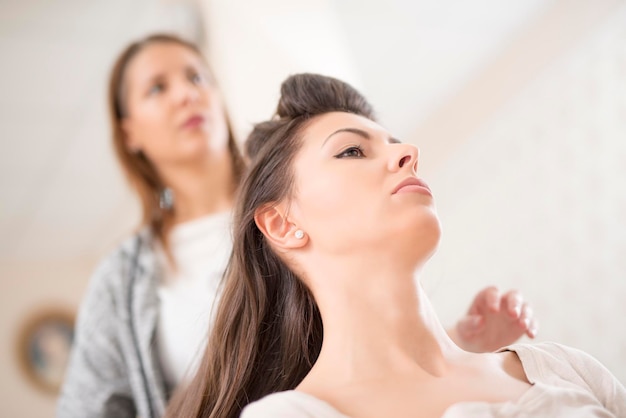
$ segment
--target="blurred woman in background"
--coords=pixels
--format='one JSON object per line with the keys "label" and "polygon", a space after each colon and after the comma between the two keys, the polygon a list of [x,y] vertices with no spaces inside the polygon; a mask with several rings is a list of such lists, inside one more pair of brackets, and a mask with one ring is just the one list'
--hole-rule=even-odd
{"label": "blurred woman in background", "polygon": [[[162,415],[172,390],[196,370],[198,353],[202,353],[212,310],[219,298],[219,285],[231,251],[231,211],[245,164],[232,133],[220,94],[205,59],[195,45],[175,36],[156,34],[129,45],[119,56],[112,70],[109,87],[109,108],[115,152],[130,182],[140,198],[143,216],[140,230],[114,250],[96,269],[79,312],[74,343],[58,407],[59,417],[158,417]],[[478,351],[492,350],[516,340],[525,334],[533,337],[537,329],[531,311],[516,291],[502,295],[492,286],[477,294],[468,313],[450,332],[453,338],[468,349]]]}

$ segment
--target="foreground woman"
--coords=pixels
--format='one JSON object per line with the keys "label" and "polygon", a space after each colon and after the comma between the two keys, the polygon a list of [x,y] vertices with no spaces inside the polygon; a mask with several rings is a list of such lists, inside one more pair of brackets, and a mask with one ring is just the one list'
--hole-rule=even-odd
{"label": "foreground woman", "polygon": [[237,417],[246,404],[242,417],[305,417],[330,418],[353,417],[501,417],[505,416],[596,417],[626,417],[626,390],[597,360],[577,350],[552,343],[510,346],[495,353],[477,354],[460,349],[444,331],[416,277],[437,248],[441,232],[431,190],[418,176],[418,149],[402,143],[373,121],[370,105],[352,87],[335,79],[307,74],[290,77],[284,84],[276,118],[257,126],[249,139],[258,152],[243,182],[235,215],[234,251],[227,270],[224,293],[203,361],[195,378],[185,391],[180,391],[168,411],[171,417]]}

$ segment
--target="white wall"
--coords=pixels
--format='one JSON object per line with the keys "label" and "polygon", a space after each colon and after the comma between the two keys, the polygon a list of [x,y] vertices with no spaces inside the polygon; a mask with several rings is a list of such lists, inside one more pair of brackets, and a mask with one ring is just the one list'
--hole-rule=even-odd
{"label": "white wall", "polygon": [[44,262],[35,260],[16,262],[3,262],[0,266],[0,295],[2,295],[2,303],[0,307],[0,338],[3,342],[0,354],[0,392],[2,396],[0,404],[0,417],[54,417],[55,396],[40,389],[27,380],[19,362],[18,349],[19,337],[23,327],[34,316],[48,308],[71,310],[76,306],[84,291],[87,279],[91,273],[95,260],[76,259],[63,261],[48,261]]}
{"label": "white wall", "polygon": [[238,138],[243,140],[252,128],[253,124],[270,118],[276,108],[281,83],[288,75],[300,72],[315,72],[340,78],[356,85],[360,85],[359,72],[354,66],[341,23],[338,19],[330,0],[273,0],[269,2],[251,2],[244,0],[204,0],[202,6],[207,29],[207,49],[209,60],[223,91]]}
{"label": "white wall", "polygon": [[447,160],[428,178],[435,193],[444,231],[440,250],[425,279],[435,301],[448,321],[460,315],[468,295],[489,282],[521,289],[534,306],[541,325],[539,340],[552,340],[583,349],[594,355],[626,383],[626,256],[626,6],[622,8],[562,57],[556,60],[499,109],[480,129],[449,154]]}

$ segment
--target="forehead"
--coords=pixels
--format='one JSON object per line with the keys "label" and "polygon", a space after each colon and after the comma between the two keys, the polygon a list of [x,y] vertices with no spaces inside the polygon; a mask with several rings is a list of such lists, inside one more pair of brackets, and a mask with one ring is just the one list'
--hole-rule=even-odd
{"label": "forehead", "polygon": [[145,80],[160,74],[166,74],[171,71],[181,70],[187,67],[206,67],[201,58],[195,51],[188,47],[174,42],[158,42],[146,46],[133,57],[129,63],[127,68],[126,75],[127,80]]}
{"label": "forehead", "polygon": [[369,133],[373,136],[381,136],[385,138],[388,136],[388,132],[381,126],[377,123],[369,119],[359,115],[343,112],[330,112],[313,118],[304,131],[305,146],[321,146],[328,137],[328,136],[341,129],[352,128],[360,129]]}

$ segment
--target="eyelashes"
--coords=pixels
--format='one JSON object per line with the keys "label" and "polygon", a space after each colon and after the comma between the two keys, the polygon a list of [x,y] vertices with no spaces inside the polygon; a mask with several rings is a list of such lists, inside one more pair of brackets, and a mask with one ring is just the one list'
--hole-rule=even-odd
{"label": "eyelashes", "polygon": [[190,73],[188,76],[189,81],[190,81],[195,84],[200,84],[206,81],[202,74],[193,72],[195,73]]}
{"label": "eyelashes", "polygon": [[335,158],[341,159],[344,158],[361,158],[365,157],[364,151],[363,150],[361,146],[351,146],[343,151],[336,155],[335,154]]}
{"label": "eyelashes", "polygon": [[148,96],[152,96],[160,93],[164,90],[164,86],[165,87],[163,83],[156,83],[150,87],[147,93]]}

